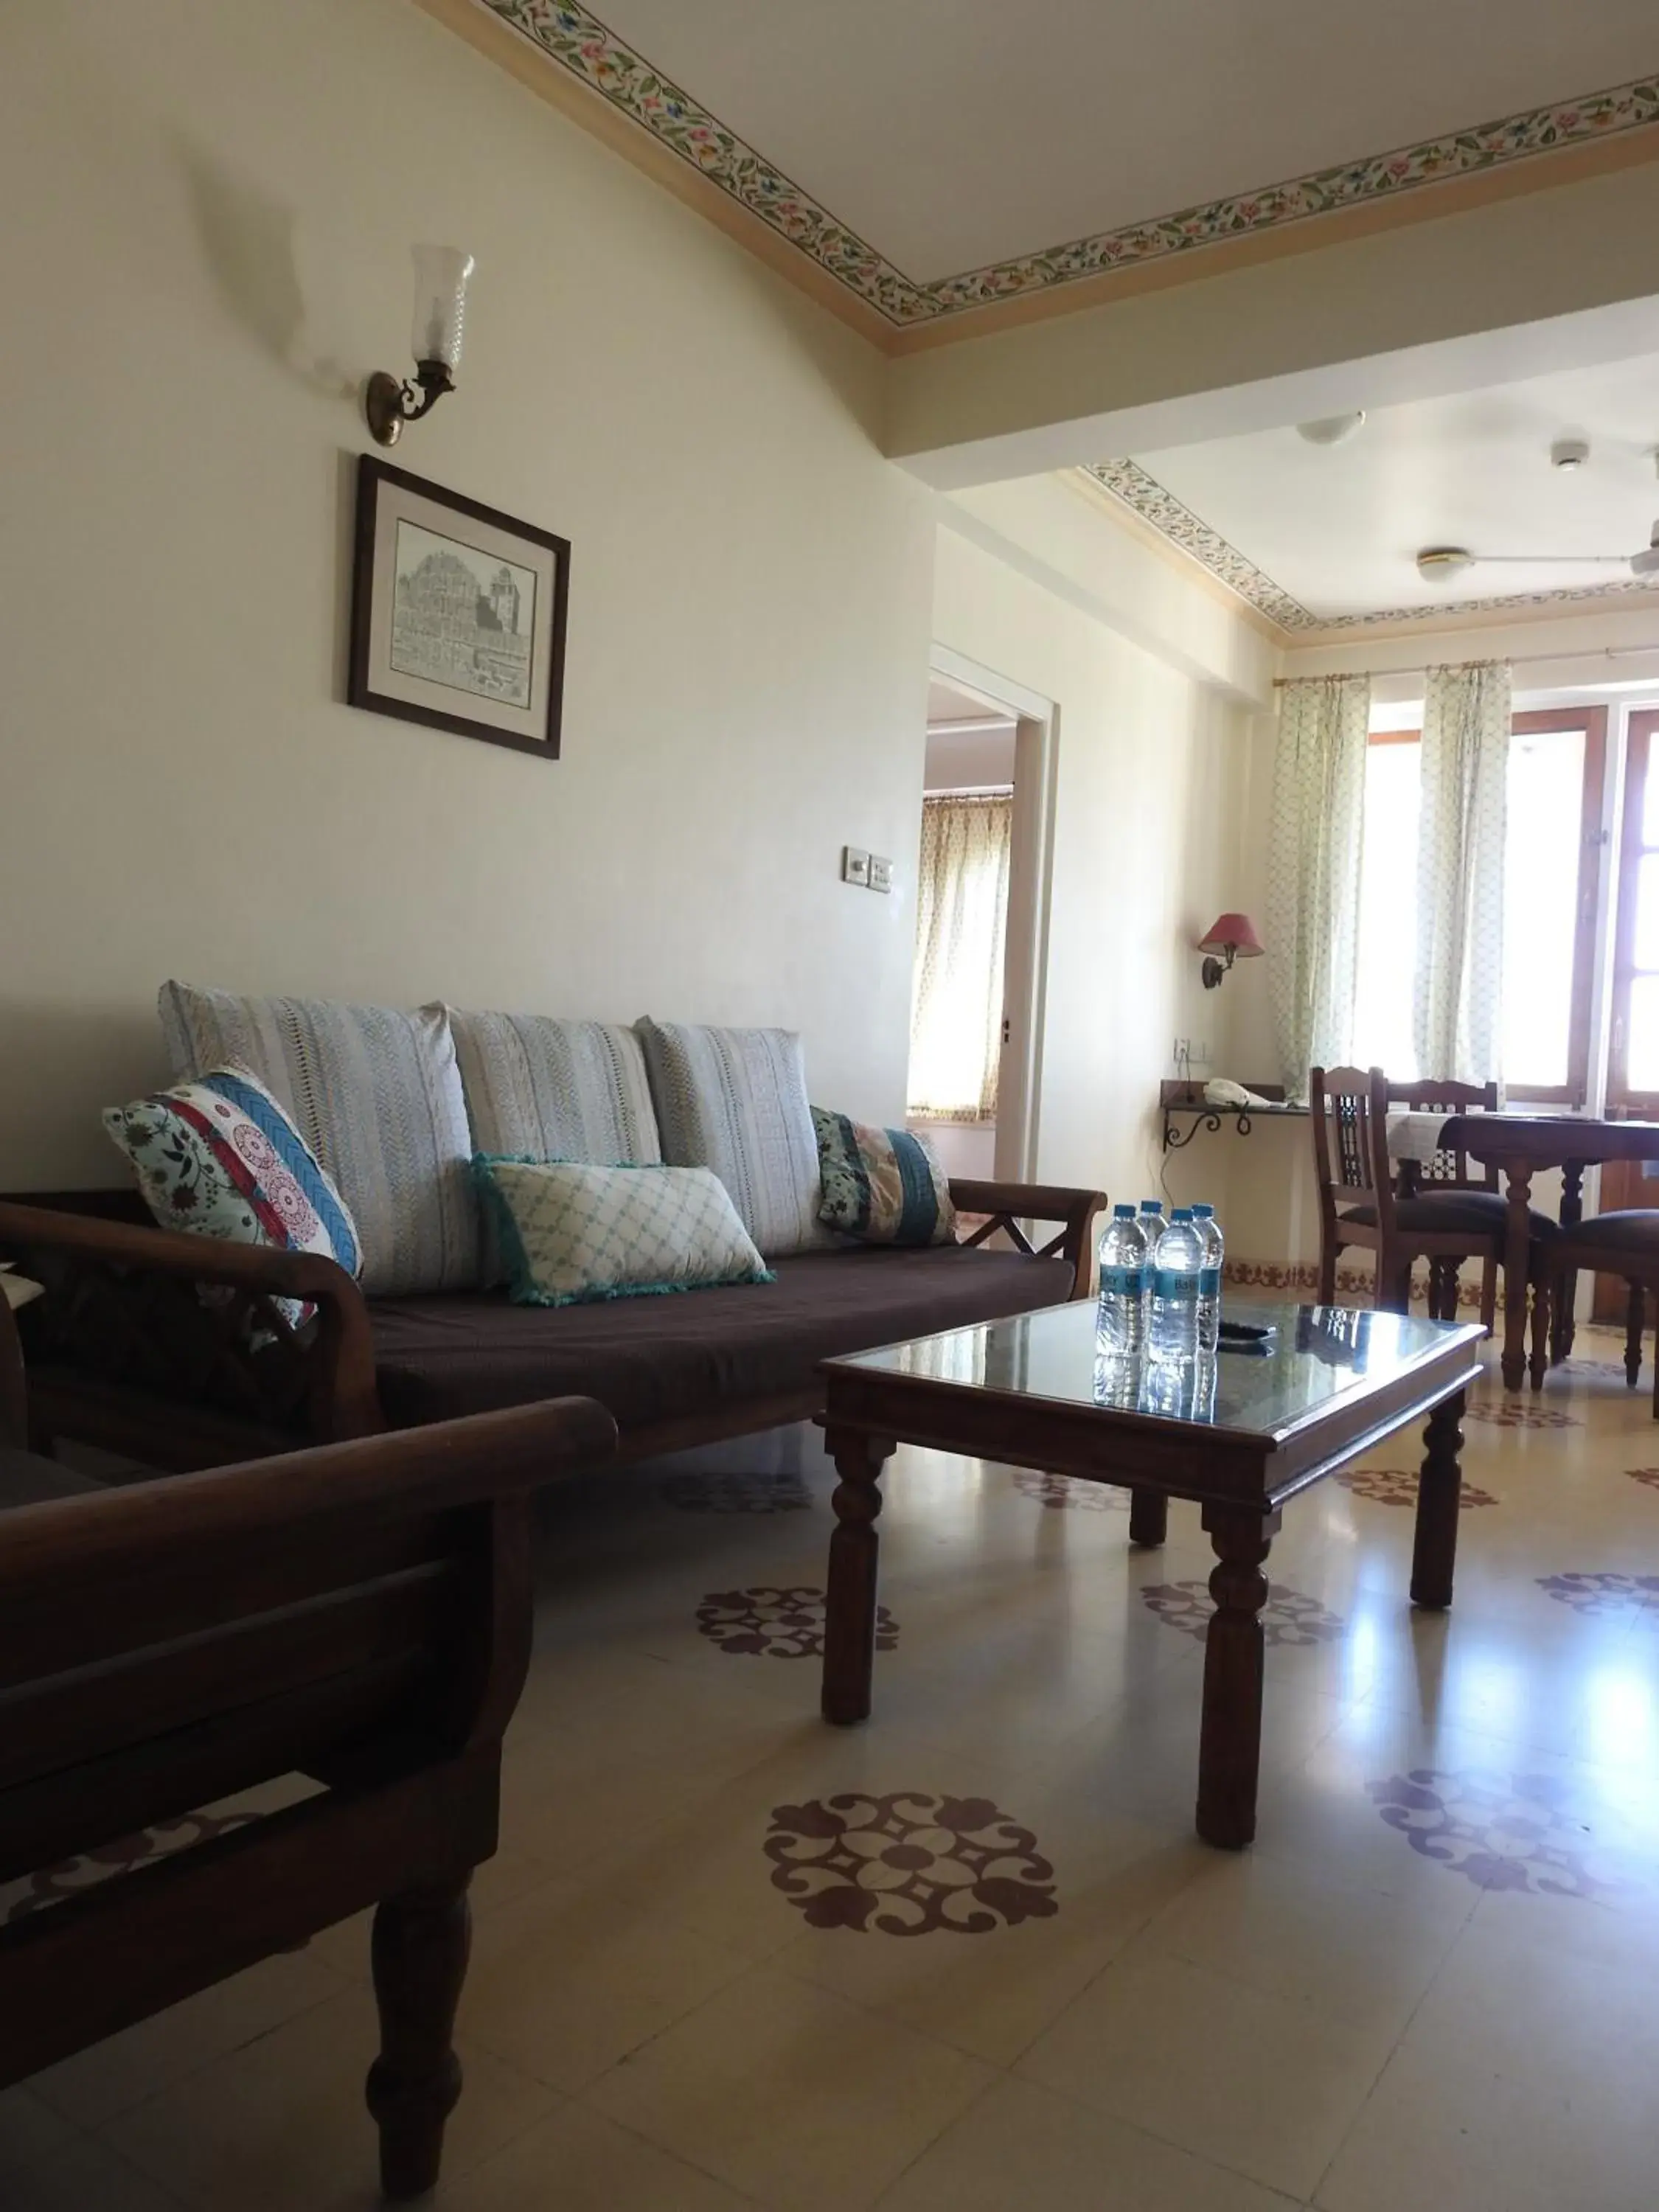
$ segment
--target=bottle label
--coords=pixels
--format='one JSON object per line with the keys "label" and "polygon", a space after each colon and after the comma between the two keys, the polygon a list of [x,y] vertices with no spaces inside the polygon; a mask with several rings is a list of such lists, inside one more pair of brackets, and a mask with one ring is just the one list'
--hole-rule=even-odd
{"label": "bottle label", "polygon": [[1196,1295],[1197,1279],[1190,1270],[1157,1268],[1152,1272],[1152,1288],[1153,1296],[1161,1299],[1188,1302]]}
{"label": "bottle label", "polygon": [[1115,1295],[1128,1297],[1140,1297],[1144,1288],[1145,1279],[1143,1270],[1138,1267],[1108,1267],[1102,1269],[1100,1287],[1103,1295]]}
{"label": "bottle label", "polygon": [[1200,1297],[1211,1299],[1219,1298],[1221,1286],[1221,1270],[1215,1267],[1206,1267],[1200,1271],[1199,1279]]}

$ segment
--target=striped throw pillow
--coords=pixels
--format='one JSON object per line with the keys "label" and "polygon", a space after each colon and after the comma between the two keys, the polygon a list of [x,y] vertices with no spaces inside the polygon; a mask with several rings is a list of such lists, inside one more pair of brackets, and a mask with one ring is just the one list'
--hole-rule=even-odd
{"label": "striped throw pillow", "polygon": [[947,1176],[929,1140],[902,1128],[884,1128],[856,1123],[847,1115],[811,1109],[818,1146],[823,1193],[820,1218],[829,1226],[869,1243],[921,1247],[957,1242],[956,1212]]}
{"label": "striped throw pillow", "polygon": [[635,1024],[645,1054],[665,1161],[673,1164],[708,1167],[720,1177],[758,1249],[769,1258],[824,1249],[831,1240],[818,1222],[820,1192],[817,1154],[799,1035],[784,1030],[704,1027],[643,1020]]}

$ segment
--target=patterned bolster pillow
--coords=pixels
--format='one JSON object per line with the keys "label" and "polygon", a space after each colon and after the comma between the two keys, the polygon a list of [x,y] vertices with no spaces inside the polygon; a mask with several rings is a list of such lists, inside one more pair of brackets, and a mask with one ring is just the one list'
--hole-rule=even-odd
{"label": "patterned bolster pillow", "polygon": [[719,1177],[708,1169],[659,1166],[600,1166],[479,1154],[472,1165],[485,1204],[493,1212],[514,1304],[556,1306],[684,1291],[722,1285],[775,1281]]}
{"label": "patterned bolster pillow", "polygon": [[825,1224],[872,1244],[925,1246],[957,1243],[957,1218],[947,1176],[930,1141],[908,1131],[858,1124],[848,1117],[814,1107],[811,1111],[818,1144],[823,1193],[819,1218]]}
{"label": "patterned bolster pillow", "polygon": [[[272,1094],[245,1067],[228,1065],[167,1091],[103,1111],[102,1125],[136,1170],[142,1194],[158,1224],[231,1242],[319,1255],[334,1260],[355,1278],[361,1270],[361,1249],[355,1222],[341,1195]],[[308,1301],[275,1300],[292,1327],[301,1327],[315,1310]]]}

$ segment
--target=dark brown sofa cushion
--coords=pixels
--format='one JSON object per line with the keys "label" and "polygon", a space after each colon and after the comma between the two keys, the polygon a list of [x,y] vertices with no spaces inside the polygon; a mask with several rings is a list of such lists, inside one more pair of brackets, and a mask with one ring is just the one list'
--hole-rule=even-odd
{"label": "dark brown sofa cushion", "polygon": [[390,1422],[408,1426],[572,1392],[598,1397],[624,1430],[708,1412],[725,1402],[808,1389],[821,1358],[1064,1302],[1073,1288],[1069,1262],[948,1246],[815,1254],[775,1261],[777,1281],[553,1309],[514,1306],[500,1295],[440,1295],[371,1301],[380,1399]]}

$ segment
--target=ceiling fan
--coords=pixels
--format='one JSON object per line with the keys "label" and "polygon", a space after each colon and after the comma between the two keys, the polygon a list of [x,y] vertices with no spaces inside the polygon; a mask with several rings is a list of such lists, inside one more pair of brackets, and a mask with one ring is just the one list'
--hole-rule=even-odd
{"label": "ceiling fan", "polygon": [[1448,582],[1477,565],[1518,564],[1536,566],[1575,564],[1612,565],[1626,568],[1638,577],[1659,576],[1659,522],[1655,522],[1649,545],[1630,555],[1482,555],[1458,546],[1432,546],[1421,549],[1414,558],[1419,576],[1428,583]]}

